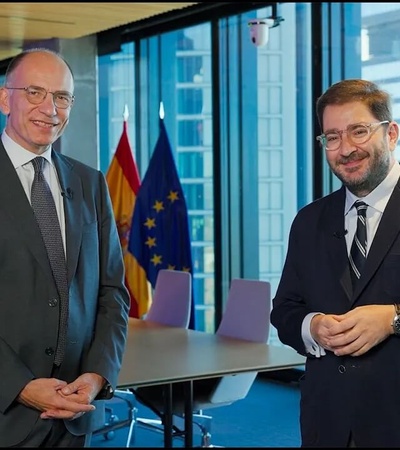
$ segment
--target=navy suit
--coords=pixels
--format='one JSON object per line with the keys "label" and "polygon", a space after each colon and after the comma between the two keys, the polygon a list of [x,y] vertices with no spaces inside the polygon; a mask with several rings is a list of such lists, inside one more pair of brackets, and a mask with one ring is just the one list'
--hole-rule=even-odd
{"label": "navy suit", "polygon": [[[344,188],[316,201],[300,210],[294,221],[290,232],[288,253],[271,312],[271,322],[277,329],[280,340],[305,355],[304,344],[301,337],[301,326],[306,315],[311,312],[342,314],[360,305],[400,303],[400,184],[398,183],[393,192],[385,210],[369,252],[362,276],[354,293],[352,289],[346,244],[344,234],[344,215],[345,193]],[[302,447],[346,447],[351,430],[358,447],[400,447],[400,338],[392,335],[360,357],[343,356],[339,357],[328,351],[321,358],[307,357],[306,372],[300,382],[301,394],[301,423]]]}
{"label": "navy suit", "polygon": [[[69,292],[69,318],[66,354],[57,378],[70,382],[84,372],[95,372],[106,378],[115,389],[126,341],[129,301],[129,295],[123,283],[124,270],[120,244],[106,183],[102,173],[70,158],[53,151],[53,158],[61,186],[71,194],[64,198],[66,225],[66,245]],[[0,397],[0,446],[16,445],[24,440],[37,423],[41,423],[40,412],[15,402],[19,392],[31,379],[51,377],[58,332],[59,308],[55,301],[58,297],[44,245],[31,207],[15,170],[0,140]],[[67,428],[75,435],[85,434],[104,424],[104,402],[93,402],[98,406],[96,411],[88,413],[73,421],[65,421]]]}

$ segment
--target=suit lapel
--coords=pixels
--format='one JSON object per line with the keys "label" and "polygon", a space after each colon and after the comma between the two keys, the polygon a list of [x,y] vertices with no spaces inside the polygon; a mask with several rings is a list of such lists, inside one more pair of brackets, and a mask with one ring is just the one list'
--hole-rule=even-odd
{"label": "suit lapel", "polygon": [[63,158],[57,153],[53,151],[53,160],[57,171],[61,186],[65,191],[69,191],[70,195],[64,197],[64,203],[66,234],[66,249],[67,261],[68,283],[69,285],[76,270],[82,237],[82,214],[81,206],[83,202],[83,197],[81,181],[79,177],[73,170],[73,166],[70,161]]}
{"label": "suit lapel", "polygon": [[400,180],[399,180],[390,198],[383,214],[373,241],[364,267],[362,276],[357,284],[357,288],[354,293],[354,297],[357,297],[365,287],[380,265],[390,249],[394,241],[398,237],[400,230],[400,216],[398,206],[400,202]]}
{"label": "suit lapel", "polygon": [[352,294],[352,288],[348,260],[345,234],[346,234],[344,222],[345,188],[343,187],[332,194],[332,201],[328,202],[326,210],[323,215],[321,227],[328,252],[332,262],[332,270],[336,277],[340,282],[350,302]]}

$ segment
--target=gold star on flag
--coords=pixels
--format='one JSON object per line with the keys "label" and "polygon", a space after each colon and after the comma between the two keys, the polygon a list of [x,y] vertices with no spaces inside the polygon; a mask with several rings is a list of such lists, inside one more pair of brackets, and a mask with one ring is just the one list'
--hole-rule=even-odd
{"label": "gold star on flag", "polygon": [[155,246],[156,246],[156,238],[154,238],[148,237],[146,241],[145,242],[146,245],[150,248],[151,248]]}
{"label": "gold star on flag", "polygon": [[153,206],[153,210],[154,209],[158,212],[164,209],[163,202],[157,200]]}
{"label": "gold star on flag", "polygon": [[155,223],[155,219],[149,218],[147,218],[144,224],[144,226],[148,228],[149,229],[154,228],[156,226]]}
{"label": "gold star on flag", "polygon": [[156,266],[162,263],[162,256],[160,255],[154,255],[150,260],[154,265],[155,266]]}
{"label": "gold star on flag", "polygon": [[176,191],[170,191],[169,195],[167,197],[170,201],[172,204],[175,200],[176,202],[179,199],[178,194],[178,192]]}

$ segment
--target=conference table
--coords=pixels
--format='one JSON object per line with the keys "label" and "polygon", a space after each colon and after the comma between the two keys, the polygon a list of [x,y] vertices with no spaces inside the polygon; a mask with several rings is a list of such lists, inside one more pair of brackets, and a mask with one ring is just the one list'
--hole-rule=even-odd
{"label": "conference table", "polygon": [[138,387],[154,385],[164,385],[164,448],[172,448],[173,426],[172,401],[172,384],[178,382],[184,382],[185,390],[185,408],[184,421],[185,431],[184,435],[186,448],[193,448],[193,381],[201,379],[217,377],[230,374],[253,371],[264,372],[299,367],[305,365],[305,358],[289,347],[264,344],[225,337],[211,333],[162,325],[146,320],[130,318],[126,349],[124,353],[122,365],[117,384],[117,389],[133,389]]}

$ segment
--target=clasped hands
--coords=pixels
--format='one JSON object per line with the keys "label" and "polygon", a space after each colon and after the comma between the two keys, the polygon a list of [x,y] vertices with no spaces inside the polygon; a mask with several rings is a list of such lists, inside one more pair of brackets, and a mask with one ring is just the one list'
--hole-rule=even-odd
{"label": "clasped hands", "polygon": [[313,317],[311,324],[311,333],[314,339],[325,349],[332,352],[338,356],[350,355],[353,356],[359,356],[365,353],[388,337],[393,331],[391,326],[394,315],[394,305],[367,305],[358,307],[342,315],[328,314],[319,314]]}
{"label": "clasped hands", "polygon": [[30,381],[19,394],[18,401],[26,406],[42,411],[40,417],[43,419],[60,419],[73,420],[83,415],[83,414],[94,410],[95,406],[91,404],[93,400],[102,388],[105,382],[103,377],[94,373],[85,373],[80,376],[74,381],[70,383],[54,378],[40,378]]}

